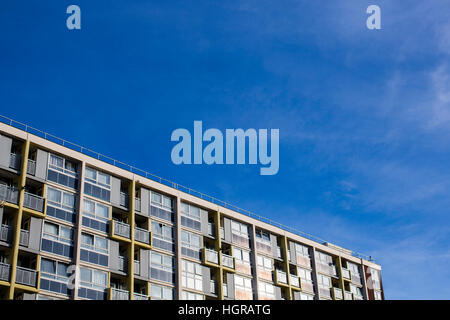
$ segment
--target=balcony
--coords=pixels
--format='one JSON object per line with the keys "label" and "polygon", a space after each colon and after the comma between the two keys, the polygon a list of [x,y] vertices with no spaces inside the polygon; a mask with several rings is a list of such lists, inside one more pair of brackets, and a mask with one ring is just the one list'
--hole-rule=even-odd
{"label": "balcony", "polygon": [[36,161],[29,159],[28,158],[27,170],[27,174],[33,175],[34,176],[36,172]]}
{"label": "balcony", "polygon": [[125,192],[120,192],[120,203],[119,201],[120,206],[128,208],[129,203],[129,199],[128,194],[124,193]]}
{"label": "balcony", "polygon": [[222,254],[222,264],[223,266],[234,270],[235,266],[234,259],[234,257],[224,254]]}
{"label": "balcony", "polygon": [[220,227],[220,236],[223,241],[225,238],[225,236],[224,227]]}
{"label": "balcony", "polygon": [[217,294],[216,289],[216,282],[214,280],[210,280],[210,292],[213,294]]}
{"label": "balcony", "polygon": [[129,300],[129,292],[126,290],[124,290],[116,288],[110,288],[110,300]]}
{"label": "balcony", "polygon": [[339,288],[333,287],[332,290],[334,300],[342,300],[343,298],[343,293],[341,289]]}
{"label": "balcony", "polygon": [[342,277],[345,279],[351,280],[351,274],[349,270],[344,268],[342,268]]}
{"label": "balcony", "polygon": [[227,283],[223,283],[222,290],[223,288],[223,295],[224,297],[228,297],[228,287]]}
{"label": "balcony", "polygon": [[18,203],[19,196],[18,189],[15,187],[8,186],[4,184],[0,184],[0,201],[6,201],[17,205]]}
{"label": "balcony", "polygon": [[38,273],[36,270],[26,268],[18,266],[16,272],[16,283],[17,283],[33,287],[36,287],[37,283]]}
{"label": "balcony", "polygon": [[9,282],[10,280],[10,278],[11,266],[8,264],[0,262],[0,279],[1,281],[5,281]]}
{"label": "balcony", "polygon": [[133,300],[149,300],[149,296],[148,296],[144,294],[137,293],[133,293]]}
{"label": "balcony", "polygon": [[13,231],[13,227],[8,225],[2,224],[0,228],[0,241],[1,241],[9,243],[12,241]]}
{"label": "balcony", "polygon": [[127,261],[125,257],[121,256],[119,256],[118,259],[119,264],[118,269],[118,270],[122,272],[126,272],[127,268]]}
{"label": "balcony", "polygon": [[275,270],[275,282],[276,284],[287,285],[287,276],[285,272],[281,270]]}
{"label": "balcony", "polygon": [[291,286],[298,288],[301,288],[301,284],[300,279],[298,276],[294,275],[291,274],[290,277],[290,282]]}
{"label": "balcony", "polygon": [[135,239],[136,241],[150,245],[150,232],[147,230],[141,228],[135,227]]}
{"label": "balcony", "polygon": [[136,275],[140,275],[140,261],[136,260],[134,262],[134,274]]}
{"label": "balcony", "polygon": [[364,297],[361,295],[353,294],[353,300],[364,300]]}
{"label": "balcony", "polygon": [[318,261],[316,264],[317,268],[317,271],[320,273],[328,275],[334,275],[336,274],[336,270],[334,265],[330,264],[331,265],[321,262]]}
{"label": "balcony", "polygon": [[9,167],[16,170],[20,170],[21,160],[21,155],[19,154],[11,153],[10,156],[10,163]]}
{"label": "balcony", "polygon": [[131,231],[130,225],[126,224],[126,223],[115,220],[112,220],[113,229],[112,227],[113,235],[114,235],[130,239]]}
{"label": "balcony", "polygon": [[44,205],[45,201],[43,197],[33,194],[26,192],[24,194],[24,201],[23,206],[30,209],[40,212],[44,212]]}
{"label": "balcony", "polygon": [[208,223],[208,229],[207,231],[209,236],[214,237],[215,237],[215,228],[213,223]]}
{"label": "balcony", "polygon": [[344,296],[345,294],[345,300],[353,300],[353,294],[351,292],[345,291]]}
{"label": "balcony", "polygon": [[140,212],[141,212],[141,199],[136,197],[135,200],[135,211]]}
{"label": "balcony", "polygon": [[207,263],[212,263],[218,265],[219,263],[219,256],[217,251],[211,249],[203,248],[203,256],[206,264]]}
{"label": "balcony", "polygon": [[27,247],[28,247],[29,243],[29,232],[30,231],[21,229],[20,234],[19,244],[22,246]]}

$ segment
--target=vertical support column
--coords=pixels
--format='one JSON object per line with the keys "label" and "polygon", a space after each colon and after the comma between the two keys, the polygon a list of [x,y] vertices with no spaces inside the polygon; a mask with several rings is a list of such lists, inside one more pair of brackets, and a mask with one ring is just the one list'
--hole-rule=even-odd
{"label": "vertical support column", "polygon": [[339,255],[337,258],[337,264],[339,279],[339,286],[342,291],[343,299],[344,300],[346,300],[345,293],[345,288],[343,276],[342,271],[342,259]]}
{"label": "vertical support column", "polygon": [[[80,263],[80,250],[81,242],[82,220],[83,201],[84,189],[84,184],[85,166],[85,162],[83,161],[80,166],[79,180],[78,191],[79,189],[77,208],[78,212],[76,212],[77,219],[76,224],[76,232],[74,242],[74,260],[76,267],[76,271],[79,267]],[[78,299],[78,295],[79,279],[75,279],[73,294],[73,299],[76,300]],[[79,277],[79,273],[77,271],[74,277]]]}
{"label": "vertical support column", "polygon": [[312,247],[312,255],[311,259],[313,272],[312,271],[314,285],[316,294],[317,300],[320,300],[320,294],[318,280],[318,276],[316,264],[315,255],[315,249],[316,248]]}
{"label": "vertical support column", "polygon": [[220,300],[224,300],[223,284],[223,280],[222,255],[221,230],[220,229],[220,213],[218,210],[214,215],[214,222],[216,238],[215,245],[215,250],[218,251],[218,257],[219,267],[217,270],[217,287],[218,297]]}
{"label": "vertical support column", "polygon": [[281,242],[284,259],[283,258],[284,264],[284,268],[286,273],[287,283],[288,284],[287,297],[288,300],[293,300],[292,294],[292,290],[290,282],[290,275],[289,258],[287,236],[282,236],[282,240]]}
{"label": "vertical support column", "polygon": [[176,277],[175,282],[177,293],[177,299],[181,301],[182,295],[182,272],[181,267],[182,269],[181,250],[181,219],[180,215],[181,207],[181,201],[178,193],[177,195],[176,200],[176,207],[174,213],[176,216],[175,223],[176,233],[176,238],[175,240],[177,252],[176,253],[176,266],[175,270]]}
{"label": "vertical support column", "polygon": [[129,246],[128,259],[128,282],[127,286],[129,293],[129,299],[132,300],[134,299],[134,266],[135,234],[135,197],[136,183],[134,179],[130,182],[129,189],[129,212],[130,236],[131,242]]}
{"label": "vertical support column", "polygon": [[9,291],[8,295],[8,299],[12,300],[14,297],[15,282],[18,259],[20,236],[21,226],[23,211],[23,206],[25,189],[28,160],[29,149],[30,145],[30,141],[26,140],[23,145],[21,157],[22,161],[21,165],[21,169],[18,187],[19,189],[19,206],[17,214],[14,219],[14,226],[13,239],[11,251],[11,275]]}
{"label": "vertical support column", "polygon": [[250,250],[253,262],[251,265],[252,265],[253,272],[254,276],[254,280],[253,282],[255,289],[254,291],[255,295],[254,299],[259,301],[259,291],[258,289],[259,277],[257,265],[257,252],[255,242],[256,236],[255,225],[251,223],[251,233]]}

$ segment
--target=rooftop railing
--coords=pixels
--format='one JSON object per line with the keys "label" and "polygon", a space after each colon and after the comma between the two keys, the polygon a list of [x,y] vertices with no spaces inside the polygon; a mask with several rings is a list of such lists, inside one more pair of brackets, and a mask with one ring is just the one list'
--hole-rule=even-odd
{"label": "rooftop railing", "polygon": [[[264,222],[305,238],[309,239],[318,243],[323,244],[328,242],[320,238],[285,225],[268,218],[259,215],[226,202],[192,189],[153,174],[107,156],[99,153],[90,149],[71,142],[30,126],[17,121],[0,114],[0,122],[10,126],[24,131],[83,154],[130,172],[152,180],[159,183],[173,188],[191,195],[245,215],[255,219],[259,221]],[[374,261],[371,256],[352,251],[351,254],[356,257],[370,261]],[[346,252],[348,250],[335,248],[339,251]]]}

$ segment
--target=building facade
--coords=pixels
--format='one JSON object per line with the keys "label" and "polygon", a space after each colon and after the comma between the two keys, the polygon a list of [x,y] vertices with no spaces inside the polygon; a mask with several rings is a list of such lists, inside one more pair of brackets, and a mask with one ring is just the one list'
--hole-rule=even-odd
{"label": "building facade", "polygon": [[353,252],[331,244],[318,242],[180,190],[175,184],[171,186],[122,168],[120,164],[77,151],[53,137],[23,130],[0,122],[0,299],[96,299],[129,300],[172,299],[253,299],[264,300],[281,299],[304,300],[322,299],[347,300],[384,299],[381,278],[381,267],[368,259],[356,256]]}

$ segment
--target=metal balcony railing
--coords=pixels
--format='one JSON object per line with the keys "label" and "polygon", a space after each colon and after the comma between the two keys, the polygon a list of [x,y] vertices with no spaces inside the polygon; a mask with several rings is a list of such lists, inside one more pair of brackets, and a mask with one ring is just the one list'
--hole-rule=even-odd
{"label": "metal balcony railing", "polygon": [[349,280],[351,279],[351,274],[349,270],[344,268],[342,268],[342,277]]}
{"label": "metal balcony railing", "polygon": [[228,295],[228,287],[227,283],[223,283],[223,288],[222,286],[223,292],[224,297],[227,297]]}
{"label": "metal balcony railing", "polygon": [[287,284],[287,276],[285,272],[281,270],[276,270],[276,279],[278,283]]}
{"label": "metal balcony railing", "polygon": [[111,294],[110,297],[111,300],[129,300],[129,291],[116,288],[111,288],[110,293]]}
{"label": "metal balcony railing", "polygon": [[0,262],[0,280],[9,282],[10,280],[11,266],[8,264]]}
{"label": "metal balcony railing", "polygon": [[127,224],[116,220],[113,220],[114,228],[114,234],[120,236],[130,239],[131,230],[130,225]]}
{"label": "metal balcony railing", "polygon": [[29,243],[29,232],[30,231],[21,229],[20,234],[19,244],[22,246],[27,247],[28,247]]}
{"label": "metal balcony railing", "polygon": [[18,190],[16,187],[8,186],[5,184],[0,184],[0,201],[6,201],[14,204],[18,204],[19,194]]}
{"label": "metal balcony railing", "polygon": [[141,243],[150,244],[150,232],[147,230],[141,228],[135,227],[135,240],[141,242]]}
{"label": "metal balcony railing", "polygon": [[231,269],[233,269],[235,268],[234,257],[230,256],[226,254],[222,254],[222,265]]}
{"label": "metal balcony railing", "polygon": [[118,256],[118,270],[122,272],[126,272],[127,268],[127,260],[126,258],[122,256]]}
{"label": "metal balcony railing", "polygon": [[24,201],[23,206],[30,209],[40,212],[44,212],[44,198],[40,196],[26,192],[24,194]]}
{"label": "metal balcony railing", "polygon": [[210,249],[204,248],[204,250],[205,258],[206,262],[210,262],[215,264],[219,264],[219,256],[217,251]]}
{"label": "metal balcony railing", "polygon": [[17,283],[33,287],[36,287],[37,281],[37,276],[38,272],[35,270],[22,267],[17,267],[16,274],[16,281]]}
{"label": "metal balcony railing", "polygon": [[141,199],[136,197],[135,200],[135,209],[137,212],[141,212]]}
{"label": "metal balcony railing", "polygon": [[210,280],[210,291],[212,294],[216,294],[216,281],[212,280]]}
{"label": "metal balcony railing", "polygon": [[28,159],[27,169],[27,173],[34,176],[36,172],[36,161],[32,160],[33,159]]}
{"label": "metal balcony railing", "polygon": [[343,298],[343,293],[341,289],[339,288],[334,287],[332,288],[334,299],[337,300],[342,300]]}
{"label": "metal balcony railing", "polygon": [[149,296],[148,296],[144,294],[137,293],[133,293],[133,300],[149,300]]}
{"label": "metal balcony railing", "polygon": [[124,207],[127,207],[128,208],[129,203],[129,199],[128,194],[124,193],[125,192],[120,192],[120,202],[119,204]]}
{"label": "metal balcony railing", "polygon": [[136,275],[140,275],[140,261],[136,260],[134,260],[134,274]]}
{"label": "metal balcony railing", "polygon": [[300,288],[300,283],[301,285],[300,278],[298,276],[294,275],[291,274],[290,277],[290,284],[295,287]]}
{"label": "metal balcony railing", "polygon": [[[211,196],[202,193],[169,180],[140,169],[79,145],[68,141],[43,131],[1,115],[0,116],[0,122],[19,129],[70,149],[76,151],[112,165],[157,182],[199,198],[258,220],[272,225],[293,233],[321,244],[327,241],[296,229],[290,226],[285,225],[236,206]],[[352,251],[350,254],[356,257],[365,259],[369,261],[374,261],[371,256]],[[348,250],[337,248],[335,249],[347,253]]]}
{"label": "metal balcony railing", "polygon": [[20,170],[21,159],[21,155],[19,154],[11,153],[10,156],[10,162],[9,167],[16,170]]}
{"label": "metal balcony railing", "polygon": [[213,223],[208,223],[208,235],[214,237],[215,237],[215,227]]}
{"label": "metal balcony railing", "polygon": [[13,227],[11,226],[2,224],[0,227],[0,241],[7,242],[9,242],[8,243],[12,241],[13,231]]}

